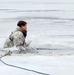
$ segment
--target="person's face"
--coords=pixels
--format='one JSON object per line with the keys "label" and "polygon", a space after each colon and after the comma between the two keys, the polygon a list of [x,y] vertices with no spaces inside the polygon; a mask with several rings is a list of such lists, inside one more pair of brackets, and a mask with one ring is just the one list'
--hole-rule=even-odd
{"label": "person's face", "polygon": [[23,26],[21,26],[21,28],[23,31],[27,31],[27,25]]}

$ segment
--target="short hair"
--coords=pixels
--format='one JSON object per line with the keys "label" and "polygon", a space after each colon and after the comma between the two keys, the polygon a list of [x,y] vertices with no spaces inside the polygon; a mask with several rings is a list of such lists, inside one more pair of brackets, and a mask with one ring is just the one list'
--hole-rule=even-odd
{"label": "short hair", "polygon": [[17,26],[22,27],[20,26],[24,26],[28,23],[24,21],[19,21],[17,24]]}

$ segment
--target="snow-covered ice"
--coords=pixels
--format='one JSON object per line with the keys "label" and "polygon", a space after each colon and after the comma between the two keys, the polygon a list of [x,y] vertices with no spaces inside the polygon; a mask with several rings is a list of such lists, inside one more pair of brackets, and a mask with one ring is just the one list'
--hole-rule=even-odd
{"label": "snow-covered ice", "polygon": [[[29,54],[25,54],[27,55],[23,55],[15,56],[17,55],[13,56],[8,56],[2,59],[5,61],[5,62],[13,65],[19,66],[25,68],[30,69],[41,72],[46,73],[48,73],[50,75],[74,75],[74,69],[73,71],[74,67],[74,59],[73,61],[74,57],[74,56],[51,56],[43,55]],[[0,72],[1,75],[11,75],[9,74],[14,75],[39,75],[39,74],[32,72],[27,71],[18,69],[17,68],[13,68],[8,66],[6,66],[0,62],[0,66],[1,64],[0,69],[1,69]]]}
{"label": "snow-covered ice", "polygon": [[[39,53],[30,53],[18,55],[19,54],[12,54],[12,56],[8,56],[3,58],[4,61],[10,64],[11,64],[23,67],[34,70],[41,72],[50,74],[51,75],[74,75],[74,70],[73,72],[74,66],[74,0],[0,0],[0,55],[2,54],[1,51],[3,50],[3,46],[4,42],[8,36],[9,36],[11,32],[15,30],[16,26],[16,23],[20,20],[24,20],[28,22],[28,26],[27,24],[28,30],[28,35],[26,39],[26,42],[31,45],[29,45],[29,48],[38,48],[42,50],[39,50]],[[30,72],[14,68],[10,67],[7,66],[0,62],[0,75],[35,75],[39,75],[36,73]],[[15,51],[14,50],[16,49],[15,47],[11,49],[6,49],[9,50]],[[42,49],[47,49],[45,48],[49,48],[49,50],[44,50]]]}

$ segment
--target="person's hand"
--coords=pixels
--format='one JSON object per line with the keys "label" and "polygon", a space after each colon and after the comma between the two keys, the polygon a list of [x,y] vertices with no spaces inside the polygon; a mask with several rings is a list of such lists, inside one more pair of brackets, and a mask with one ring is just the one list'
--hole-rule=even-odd
{"label": "person's hand", "polygon": [[7,54],[6,52],[4,56],[11,56],[12,52],[10,51],[7,52]]}

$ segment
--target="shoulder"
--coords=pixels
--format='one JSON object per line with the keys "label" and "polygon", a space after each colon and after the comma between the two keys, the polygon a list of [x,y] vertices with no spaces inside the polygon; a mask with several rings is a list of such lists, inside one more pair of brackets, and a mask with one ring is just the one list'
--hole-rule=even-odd
{"label": "shoulder", "polygon": [[14,34],[11,36],[23,36],[23,33],[21,31],[17,31],[12,33]]}

